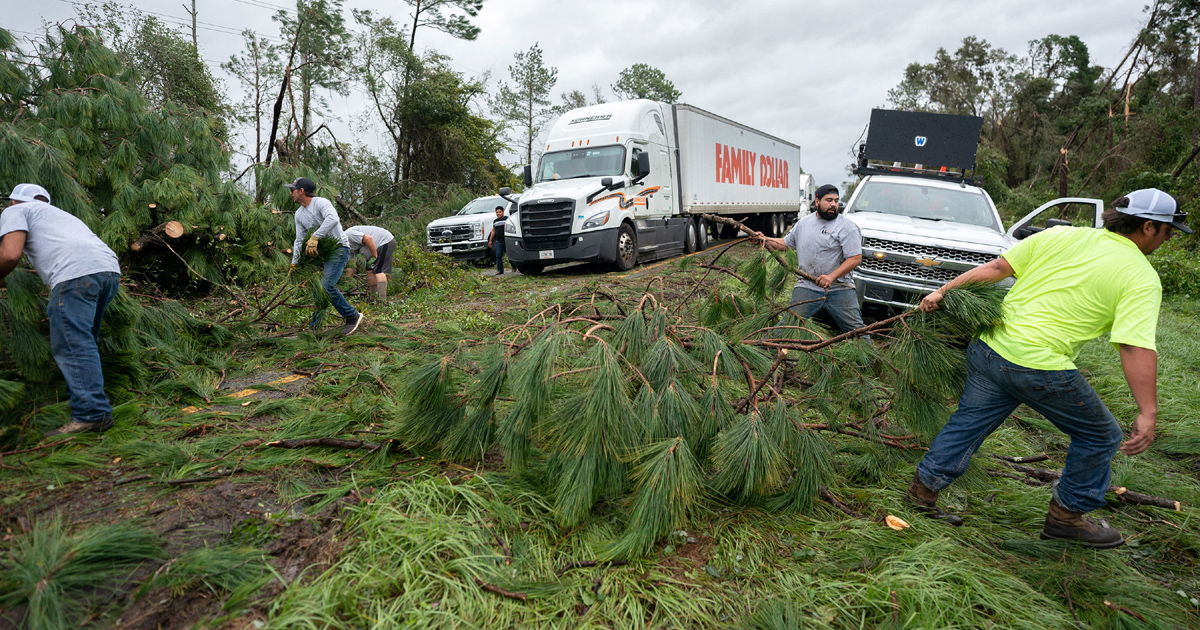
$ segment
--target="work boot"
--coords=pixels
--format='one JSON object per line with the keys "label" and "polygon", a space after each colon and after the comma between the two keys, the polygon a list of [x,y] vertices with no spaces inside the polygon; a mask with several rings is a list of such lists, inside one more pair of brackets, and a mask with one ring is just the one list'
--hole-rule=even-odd
{"label": "work boot", "polygon": [[1098,524],[1090,519],[1084,517],[1084,513],[1071,511],[1061,506],[1052,497],[1040,539],[1070,541],[1094,548],[1116,548],[1124,543],[1123,536],[1105,523]]}
{"label": "work boot", "polygon": [[911,505],[918,511],[927,517],[935,520],[939,520],[956,527],[963,525],[963,519],[959,516],[941,511],[936,505],[938,491],[927,488],[920,480],[918,474],[914,473],[914,477],[906,493],[905,502]]}
{"label": "work boot", "polygon": [[365,318],[361,312],[349,317],[345,318],[345,323],[342,332],[342,336],[347,336],[355,332],[363,320]]}
{"label": "work boot", "polygon": [[83,422],[72,420],[61,427],[44,433],[42,437],[47,438],[63,435],[75,434],[91,432],[101,433],[111,428],[114,424],[112,417],[107,417],[101,421],[93,422]]}

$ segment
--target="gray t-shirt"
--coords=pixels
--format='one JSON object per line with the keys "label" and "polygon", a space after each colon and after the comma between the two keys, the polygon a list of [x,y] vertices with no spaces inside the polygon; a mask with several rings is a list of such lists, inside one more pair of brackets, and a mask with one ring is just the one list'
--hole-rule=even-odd
{"label": "gray t-shirt", "polygon": [[101,272],[121,272],[116,254],[91,231],[80,219],[46,202],[34,201],[20,203],[3,209],[0,213],[0,238],[11,232],[22,231],[27,232],[24,252],[44,283],[51,287],[61,282]]}
{"label": "gray t-shirt", "polygon": [[313,197],[307,207],[302,206],[298,208],[294,218],[296,230],[292,264],[297,264],[310,230],[316,229],[315,235],[319,238],[327,236],[337,239],[344,248],[349,246],[348,240],[342,230],[339,216],[329,200],[321,197]]}
{"label": "gray t-shirt", "polygon": [[377,249],[390,242],[394,241],[394,236],[387,230],[379,227],[371,226],[355,226],[345,230],[345,234],[348,240],[352,256],[359,255],[366,257],[370,257],[370,249],[363,245],[363,235],[370,236],[374,243]]}
{"label": "gray t-shirt", "polygon": [[[861,234],[858,226],[840,214],[830,222],[822,219],[814,211],[797,222],[784,238],[786,244],[797,251],[798,257],[799,269],[818,276],[833,272],[849,257],[861,255]],[[841,287],[853,288],[854,284],[848,273],[833,283],[830,288]],[[821,290],[814,282],[801,277],[795,286]]]}

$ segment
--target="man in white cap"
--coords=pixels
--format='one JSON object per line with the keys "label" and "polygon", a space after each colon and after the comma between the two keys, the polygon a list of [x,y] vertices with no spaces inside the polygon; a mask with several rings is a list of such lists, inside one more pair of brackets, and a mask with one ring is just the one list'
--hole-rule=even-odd
{"label": "man in white cap", "polygon": [[118,291],[120,268],[116,255],[78,218],[52,205],[49,193],[39,185],[19,183],[7,197],[11,204],[0,213],[0,281],[15,269],[22,255],[26,255],[40,278],[51,290],[47,309],[52,354],[66,381],[70,395],[70,421],[61,428],[46,433],[46,437],[85,432],[102,432],[113,426],[112,407],[104,392],[104,380],[98,348],[98,340],[104,312]]}
{"label": "man in white cap", "polygon": [[[1116,530],[1084,518],[1084,514],[1104,506],[1111,475],[1110,461],[1118,450],[1131,457],[1146,450],[1154,439],[1157,411],[1155,335],[1162,290],[1159,277],[1146,258],[1177,230],[1191,234],[1174,198],[1158,189],[1142,189],[1121,198],[1103,216],[1105,229],[1054,227],[1027,238],[991,262],[963,274],[923,299],[919,307],[926,312],[936,310],[947,289],[971,282],[992,283],[1015,275],[1016,281],[1004,300],[1003,326],[974,339],[967,349],[967,381],[956,411],[932,443],[907,491],[906,501],[933,518],[960,526],[962,518],[939,511],[936,505],[937,493],[962,474],[981,443],[1022,403],[1040,413],[1071,438],[1060,479],[1055,482],[1041,538],[1071,541],[1098,548],[1119,547],[1125,540]],[[1118,351],[1124,374],[1139,411],[1125,442],[1120,425],[1073,363],[1083,344],[1106,333]]]}
{"label": "man in white cap", "polygon": [[[337,211],[327,198],[313,196],[317,185],[307,178],[301,177],[284,186],[290,190],[291,199],[300,205],[294,216],[296,235],[293,247],[292,269],[298,265],[302,244],[305,253],[310,256],[317,255],[319,239],[327,236],[337,240],[340,246],[325,262],[321,277],[321,286],[334,308],[344,320],[342,335],[351,335],[363,321],[363,315],[351,306],[337,287],[350,256],[349,241],[343,232]],[[318,326],[320,314],[315,312],[310,327],[315,331]],[[306,242],[305,237],[309,230],[313,230]]]}

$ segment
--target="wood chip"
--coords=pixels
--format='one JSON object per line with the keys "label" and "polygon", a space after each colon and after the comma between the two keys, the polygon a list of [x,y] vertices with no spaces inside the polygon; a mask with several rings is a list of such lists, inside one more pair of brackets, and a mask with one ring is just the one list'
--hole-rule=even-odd
{"label": "wood chip", "polygon": [[885,524],[890,528],[894,530],[899,531],[910,527],[909,523],[899,518],[892,515],[887,515],[885,518]]}

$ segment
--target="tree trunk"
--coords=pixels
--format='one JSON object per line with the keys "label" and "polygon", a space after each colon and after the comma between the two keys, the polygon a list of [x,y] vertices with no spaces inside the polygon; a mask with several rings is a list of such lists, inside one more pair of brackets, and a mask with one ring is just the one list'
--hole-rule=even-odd
{"label": "tree trunk", "polygon": [[152,240],[164,234],[173,239],[179,238],[184,232],[184,227],[179,221],[169,221],[154,228],[142,235],[130,245],[130,249],[135,252],[139,252]]}

